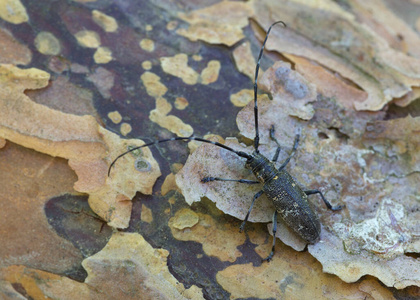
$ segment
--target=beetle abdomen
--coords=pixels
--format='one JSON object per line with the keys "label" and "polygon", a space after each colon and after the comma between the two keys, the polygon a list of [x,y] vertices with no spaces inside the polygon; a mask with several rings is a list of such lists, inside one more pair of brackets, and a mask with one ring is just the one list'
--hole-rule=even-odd
{"label": "beetle abdomen", "polygon": [[287,171],[282,170],[274,177],[264,185],[263,190],[266,194],[273,202],[278,213],[288,226],[307,242],[314,243],[319,237],[321,229],[319,219],[310,207],[307,196],[305,193]]}

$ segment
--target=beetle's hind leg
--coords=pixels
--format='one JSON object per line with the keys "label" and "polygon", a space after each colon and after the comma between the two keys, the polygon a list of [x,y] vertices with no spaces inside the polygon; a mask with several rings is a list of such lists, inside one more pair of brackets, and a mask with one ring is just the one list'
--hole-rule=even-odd
{"label": "beetle's hind leg", "polygon": [[241,233],[244,229],[246,223],[252,210],[255,200],[260,197],[263,193],[263,189],[256,194],[254,196],[250,207],[245,218],[240,227],[240,231]]}
{"label": "beetle's hind leg", "polygon": [[273,228],[272,232],[273,238],[272,246],[272,250],[268,256],[264,259],[262,260],[269,262],[272,258],[275,252],[276,233],[277,231],[277,211],[275,211],[273,215]]}
{"label": "beetle's hind leg", "polygon": [[346,206],[342,205],[332,206],[328,200],[327,201],[321,191],[317,190],[307,190],[303,192],[307,195],[317,194],[321,194],[320,195],[324,203],[326,204],[327,208],[333,211],[337,211],[340,210]]}

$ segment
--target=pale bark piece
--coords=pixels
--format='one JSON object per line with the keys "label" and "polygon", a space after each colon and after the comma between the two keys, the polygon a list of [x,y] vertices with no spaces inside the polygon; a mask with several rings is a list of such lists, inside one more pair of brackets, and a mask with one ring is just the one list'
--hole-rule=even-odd
{"label": "pale bark piece", "polygon": [[23,291],[32,299],[61,299],[65,300],[78,299],[96,300],[103,299],[171,299],[181,300],[192,299],[196,300],[204,299],[201,289],[194,285],[187,289],[169,272],[167,264],[167,257],[169,253],[165,250],[152,248],[141,235],[134,233],[116,233],[111,238],[107,245],[98,253],[84,260],[83,265],[89,275],[84,282],[76,281],[63,276],[23,266],[16,265],[0,269],[0,297],[6,295],[11,298],[2,297],[2,299],[28,299],[25,297],[19,298],[18,290]]}
{"label": "pale bark piece", "polygon": [[254,80],[255,75],[255,68],[256,62],[251,50],[251,46],[249,41],[245,41],[236,47],[233,51],[233,56],[236,66],[239,71],[247,76],[252,80]]}
{"label": "pale bark piece", "polygon": [[297,255],[286,246],[277,244],[277,248],[281,254],[279,257],[275,256],[271,262],[262,264],[258,266],[252,265],[251,263],[230,265],[217,273],[216,278],[222,287],[231,294],[231,298],[236,299],[250,298],[267,299],[288,299],[292,300],[309,299],[348,299],[361,300],[367,297],[373,299],[381,299],[394,300],[393,294],[372,278],[367,278],[356,284],[347,284],[337,277],[323,273],[318,266],[318,262],[311,257],[308,253],[301,253]]}
{"label": "pale bark piece", "polygon": [[313,60],[326,67],[339,73],[343,78],[347,78],[363,89],[369,95],[364,102],[355,102],[354,106],[358,110],[378,111],[394,98],[399,98],[410,92],[412,88],[420,86],[420,59],[409,56],[390,47],[384,39],[374,33],[371,29],[357,21],[355,16],[341,8],[335,3],[328,1],[323,2],[311,1],[304,2],[296,0],[287,2],[257,1],[252,1],[251,4],[255,12],[254,19],[266,30],[274,21],[283,20],[289,27],[273,30],[267,43],[266,48],[268,49],[300,56]]}
{"label": "pale bark piece", "polygon": [[[23,299],[61,299],[65,300],[78,299],[104,299],[104,294],[99,290],[89,286],[84,283],[79,282],[60,275],[20,265],[14,265],[7,268],[0,269],[0,278],[10,283],[11,286],[18,287],[25,292],[28,297],[23,297]],[[19,289],[12,288],[11,291],[19,292]],[[22,299],[17,297],[9,299]],[[5,290],[0,289],[3,293]]]}
{"label": "pale bark piece", "polygon": [[44,154],[22,147],[11,142],[7,142],[6,148],[1,149],[0,162],[0,219],[0,228],[2,228],[0,235],[1,244],[0,251],[0,268],[16,264],[23,264],[29,267],[46,269],[60,274],[80,265],[83,258],[81,251],[68,240],[57,234],[46,216],[45,207],[49,200],[59,195],[77,193],[73,190],[73,185],[77,178],[64,159],[54,158]]}
{"label": "pale bark piece", "polygon": [[[155,249],[149,244],[144,239],[140,234],[134,233],[126,233],[120,232],[113,235],[106,246],[98,253],[86,259],[82,263],[88,274],[85,283],[89,286],[97,287],[106,292],[109,298],[120,299],[122,295],[126,299],[168,299],[204,299],[202,293],[201,289],[194,285],[187,289],[169,271],[167,263],[168,251],[163,249]],[[118,288],[114,288],[116,280],[118,283]]]}
{"label": "pale bark piece", "polygon": [[370,158],[370,163],[365,170],[370,177],[378,179],[387,178],[391,176],[403,177],[414,172],[420,172],[420,117],[412,118],[409,114],[408,117],[384,121],[375,121],[367,123],[366,131],[363,137],[363,142],[365,146],[374,149],[376,153],[381,154]]}
{"label": "pale bark piece", "polygon": [[31,62],[32,58],[32,53],[30,49],[25,45],[21,43],[13,36],[11,32],[3,28],[0,28],[0,63],[15,64],[27,65]]}
{"label": "pale bark piece", "polygon": [[420,58],[420,36],[413,29],[408,22],[397,15],[384,1],[378,0],[365,1],[361,0],[353,0],[348,2],[350,4],[350,8],[357,16],[360,21],[366,25],[378,35],[382,37],[391,47],[414,57]]}
{"label": "pale bark piece", "polygon": [[[419,204],[417,198],[419,177],[418,173],[419,149],[418,133],[419,129],[418,119],[409,116],[403,119],[380,121],[384,114],[359,112],[343,113],[345,103],[336,102],[316,96],[315,88],[300,74],[290,69],[289,64],[277,63],[267,70],[261,80],[260,86],[272,94],[272,100],[260,95],[258,100],[260,143],[259,151],[271,159],[277,146],[269,137],[270,128],[274,125],[276,138],[280,141],[282,147],[279,164],[287,157],[297,132],[301,131],[299,148],[287,168],[304,189],[320,189],[333,206],[346,204],[346,209],[336,212],[329,211],[318,195],[311,195],[309,199],[322,222],[321,240],[309,249],[317,249],[316,259],[327,266],[325,270],[341,277],[346,281],[354,281],[366,274],[374,275],[385,284],[399,289],[411,285],[419,285],[417,275],[412,273],[418,267],[415,259],[407,257],[405,253],[416,253],[420,251],[418,219]],[[207,176],[237,179],[255,179],[244,167],[244,160],[233,153],[212,145],[203,145],[190,156],[183,169],[177,176],[177,183],[189,204],[205,196],[215,202],[217,207],[227,214],[243,219],[255,193],[261,189],[260,185],[249,185],[232,182],[211,182],[203,184],[200,180]],[[255,135],[254,120],[254,103],[250,102],[237,116],[237,123],[241,133],[246,138],[253,139]],[[261,196],[256,202],[250,217],[250,222],[270,222],[274,209],[271,202]],[[284,243],[299,251],[303,248],[292,235],[281,233],[280,237]],[[336,129],[346,131],[346,125],[354,122],[358,127],[358,132],[344,137]],[[226,139],[226,145],[251,154],[253,149]],[[396,262],[404,266],[386,275],[381,274],[395,267]],[[333,244],[329,242],[330,237],[335,239]],[[333,263],[330,257],[338,258]],[[316,111],[312,109],[315,105],[319,107]],[[338,268],[329,267],[334,263]],[[287,80],[293,81],[288,86]]]}
{"label": "pale bark piece", "polygon": [[[218,147],[208,144],[204,144],[194,151],[189,157],[182,170],[176,174],[176,183],[181,190],[188,204],[199,201],[202,197],[206,197],[213,201],[220,210],[239,219],[244,219],[251,203],[253,196],[262,188],[258,185],[250,185],[231,182],[218,182],[202,183],[201,179],[205,177],[217,177],[235,179],[249,179],[254,180],[252,173],[244,168],[245,161],[234,154]],[[272,203],[263,195],[256,203],[249,219],[250,222],[270,222],[274,208]],[[251,152],[252,148],[239,144],[236,139],[228,138],[224,144],[238,151]]]}
{"label": "pale bark piece", "polygon": [[387,286],[401,289],[413,285],[420,286],[420,276],[419,272],[420,264],[418,260],[409,256],[398,256],[390,260],[382,260],[367,253],[363,253],[358,255],[352,255],[343,249],[342,240],[326,231],[322,233],[323,244],[319,243],[308,247],[310,253],[322,263],[324,272],[331,273],[336,275],[346,282],[355,282],[363,276],[368,274],[377,278]]}
{"label": "pale bark piece", "polygon": [[178,29],[177,33],[193,41],[201,40],[213,44],[224,44],[231,47],[233,45],[244,37],[242,30],[244,27],[248,25],[248,17],[252,15],[252,8],[245,3],[232,1],[222,1],[211,6],[188,13],[180,13],[178,17],[191,25],[187,29],[183,28]]}
{"label": "pale bark piece", "polygon": [[217,221],[209,215],[201,213],[196,213],[189,209],[181,209],[170,219],[168,224],[171,229],[172,234],[176,239],[186,241],[195,241],[201,243],[203,246],[203,251],[209,256],[214,256],[223,261],[235,262],[238,257],[242,256],[242,253],[236,248],[245,242],[246,236],[242,233],[240,233],[236,226],[229,224],[222,227],[217,225]]}
{"label": "pale bark piece", "polygon": [[[108,168],[111,161],[123,152],[128,151],[127,146],[138,146],[144,142],[137,140],[124,140],[99,126],[94,117],[88,115],[78,116],[61,112],[33,102],[23,93],[25,89],[36,89],[44,87],[48,84],[49,74],[43,71],[35,69],[24,70],[10,65],[0,65],[1,82],[0,97],[0,136],[28,148],[53,156],[69,159],[69,164],[76,172],[78,179],[74,186],[77,191],[90,194],[89,203],[93,210],[111,226],[121,228],[127,228],[131,213],[131,200],[137,191],[147,194],[151,194],[154,182],[161,175],[158,164],[153,158],[149,149],[143,149],[136,154],[127,155],[119,160],[116,165],[121,171],[114,170],[111,177],[107,177]],[[136,170],[139,159],[144,160],[149,167],[147,170]]]}
{"label": "pale bark piece", "polygon": [[354,110],[354,103],[358,102],[362,102],[366,100],[368,96],[366,92],[359,89],[347,83],[346,83],[335,74],[316,63],[305,58],[289,54],[284,54],[287,58],[293,62],[296,70],[301,74],[309,81],[315,84],[318,92],[322,94],[323,96],[331,98],[343,105],[348,110]]}

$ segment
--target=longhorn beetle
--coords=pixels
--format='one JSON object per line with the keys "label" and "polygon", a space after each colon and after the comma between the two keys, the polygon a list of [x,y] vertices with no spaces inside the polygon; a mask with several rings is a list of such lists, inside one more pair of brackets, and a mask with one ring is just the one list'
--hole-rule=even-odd
{"label": "longhorn beetle", "polygon": [[321,228],[319,218],[310,207],[307,196],[313,194],[319,194],[329,210],[337,211],[341,209],[345,206],[337,206],[333,207],[319,190],[302,190],[297,183],[285,168],[294,154],[298,145],[300,134],[297,133],[292,151],[287,158],[277,170],[275,165],[280,152],[280,144],[274,136],[274,125],[270,130],[270,137],[277,145],[276,153],[271,161],[259,152],[258,108],[257,103],[257,82],[260,62],[266,42],[272,27],[278,23],[286,27],[285,23],[281,21],[277,21],[270,26],[268,30],[264,41],[260,50],[255,72],[254,89],[254,109],[255,125],[254,152],[250,154],[241,151],[237,151],[225,145],[198,137],[177,137],[155,141],[144,145],[133,148],[119,155],[111,164],[108,171],[108,177],[112,167],[119,158],[135,150],[170,141],[183,140],[194,140],[211,144],[225,149],[236,154],[241,157],[246,158],[245,167],[253,172],[257,179],[257,181],[242,179],[227,179],[215,177],[206,177],[201,180],[204,183],[214,181],[230,181],[249,184],[254,184],[263,183],[262,189],[254,195],[251,205],[240,227],[240,233],[244,228],[253,207],[255,200],[265,193],[268,199],[272,200],[276,209],[273,215],[273,236],[272,251],[263,261],[270,261],[274,255],[275,247],[275,236],[277,228],[277,213],[285,221],[287,225],[297,233],[302,238],[309,243],[313,243],[317,241],[320,235]]}

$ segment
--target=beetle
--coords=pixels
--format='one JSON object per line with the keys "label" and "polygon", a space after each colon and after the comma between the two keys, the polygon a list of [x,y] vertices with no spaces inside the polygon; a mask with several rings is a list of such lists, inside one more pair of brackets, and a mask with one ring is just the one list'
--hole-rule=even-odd
{"label": "beetle", "polygon": [[308,243],[314,243],[319,239],[321,228],[320,221],[318,217],[311,208],[308,201],[308,195],[319,194],[329,210],[336,211],[341,210],[345,205],[333,206],[327,201],[322,192],[316,189],[308,190],[303,190],[292,176],[287,172],[285,168],[295,153],[300,139],[300,133],[296,134],[295,141],[291,152],[278,169],[275,164],[276,163],[281,149],[280,144],[274,136],[274,125],[270,130],[270,138],[278,145],[274,156],[271,161],[259,152],[258,108],[257,103],[257,95],[258,87],[257,82],[260,63],[269,34],[273,26],[280,24],[286,27],[285,23],[281,21],[277,21],[270,26],[268,30],[259,53],[258,59],[255,72],[254,89],[254,109],[255,127],[254,150],[251,155],[242,151],[237,151],[223,144],[197,137],[177,137],[155,141],[141,146],[135,147],[119,155],[111,164],[108,171],[108,176],[110,176],[111,169],[118,159],[127,154],[140,148],[147,147],[161,143],[180,140],[194,140],[215,145],[246,159],[245,167],[253,172],[257,180],[235,179],[228,179],[216,177],[207,177],[200,179],[204,183],[215,181],[226,181],[250,184],[262,184],[262,189],[254,195],[249,209],[240,227],[242,233],[256,200],[264,193],[274,203],[275,209],[273,216],[273,227],[272,231],[273,237],[272,249],[270,253],[263,261],[270,261],[274,255],[275,249],[275,237],[277,229],[277,216],[279,215],[292,230]]}

